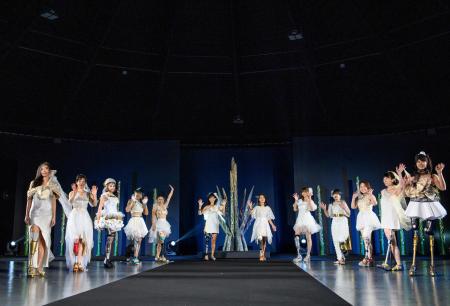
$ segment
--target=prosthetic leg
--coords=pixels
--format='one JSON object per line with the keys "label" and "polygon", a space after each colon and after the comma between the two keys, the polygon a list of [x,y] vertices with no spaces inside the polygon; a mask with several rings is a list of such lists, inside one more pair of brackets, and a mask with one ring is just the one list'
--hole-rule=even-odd
{"label": "prosthetic leg", "polygon": [[160,234],[159,239],[161,247],[160,256],[161,261],[167,263],[170,261],[165,257],[166,253],[166,247],[165,242],[166,236],[164,234]]}
{"label": "prosthetic leg", "polygon": [[73,247],[73,252],[76,259],[74,264],[73,267],[73,272],[78,272],[79,268],[78,257],[80,243],[79,240],[76,242],[74,242]]}
{"label": "prosthetic leg", "polygon": [[297,257],[293,259],[293,262],[297,263],[303,260],[300,250],[300,236],[296,234],[294,239],[297,252]]}
{"label": "prosthetic leg", "polygon": [[114,241],[115,237],[115,232],[109,232],[108,235],[106,245],[106,254],[104,262],[104,267],[107,268],[113,268],[114,266],[110,259],[111,249],[112,251],[112,245]]}
{"label": "prosthetic leg", "polygon": [[29,250],[30,254],[29,255],[28,272],[28,276],[32,278],[33,278],[37,275],[36,273],[36,269],[37,268],[33,267],[33,259],[38,247],[38,243],[39,233],[37,232],[30,232],[30,239],[31,239],[29,243],[30,248]]}
{"label": "prosthetic leg", "polygon": [[435,276],[434,261],[434,239],[433,222],[432,220],[428,220],[426,224],[425,232],[427,233],[429,237],[430,253],[430,263],[429,272],[430,276]]}
{"label": "prosthetic leg", "polygon": [[392,245],[392,241],[393,231],[391,231],[391,233],[388,239],[388,246],[386,252],[385,260],[383,264],[377,265],[377,267],[381,268],[387,271],[390,271],[391,269],[390,263],[391,261],[391,252],[393,252]]}
{"label": "prosthetic leg", "polygon": [[209,233],[204,233],[204,240],[205,246],[204,244],[205,251],[204,258],[205,260],[209,260],[209,255],[208,257],[209,249],[209,244],[211,236]]}
{"label": "prosthetic leg", "polygon": [[410,276],[414,276],[416,273],[416,255],[418,242],[419,238],[418,233],[418,223],[417,219],[413,219],[412,221],[413,231],[414,229],[413,246],[413,260],[409,270],[409,274]]}
{"label": "prosthetic leg", "polygon": [[260,262],[264,261],[264,251],[263,249],[264,245],[263,247],[264,241],[263,243],[263,239],[262,236],[260,240],[258,240],[260,248],[260,255],[259,260]]}
{"label": "prosthetic leg", "polygon": [[140,263],[139,258],[140,245],[140,241],[135,239],[133,241],[134,250],[133,255],[133,259],[130,261],[134,264],[138,264]]}

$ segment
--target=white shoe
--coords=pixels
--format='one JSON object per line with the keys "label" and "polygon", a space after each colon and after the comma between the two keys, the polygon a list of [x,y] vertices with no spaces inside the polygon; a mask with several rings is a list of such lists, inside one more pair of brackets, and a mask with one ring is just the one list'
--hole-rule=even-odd
{"label": "white shoe", "polygon": [[298,255],[297,257],[293,259],[294,264],[295,263],[298,263],[302,261],[303,259],[301,255]]}
{"label": "white shoe", "polygon": [[304,258],[304,262],[310,262],[310,255],[308,255]]}

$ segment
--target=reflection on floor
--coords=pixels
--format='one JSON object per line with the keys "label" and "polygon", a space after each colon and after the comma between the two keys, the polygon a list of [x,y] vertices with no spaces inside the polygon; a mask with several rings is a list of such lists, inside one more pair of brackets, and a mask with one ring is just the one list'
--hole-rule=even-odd
{"label": "reflection on floor", "polygon": [[428,262],[420,260],[417,271],[416,277],[410,277],[407,270],[396,272],[390,272],[382,270],[378,268],[367,268],[359,267],[357,261],[350,262],[343,266],[335,266],[331,261],[317,260],[313,260],[310,264],[301,263],[298,266],[307,272],[348,302],[354,305],[375,306],[398,306],[403,305],[444,306],[450,305],[450,292],[449,288],[450,280],[450,261],[446,260],[435,261],[437,276],[431,277],[427,274]]}
{"label": "reflection on floor", "polygon": [[52,262],[51,268],[47,270],[47,274],[45,278],[39,278],[29,279],[26,275],[26,260],[15,261],[3,259],[0,263],[0,305],[15,306],[19,306],[31,305],[36,306],[45,304],[89,290],[143,271],[155,268],[162,265],[151,262],[144,262],[139,265],[128,265],[125,263],[116,263],[115,269],[107,270],[103,268],[103,262],[98,261],[90,263],[89,271],[82,273],[73,273],[68,271],[65,266],[65,261],[60,261]]}

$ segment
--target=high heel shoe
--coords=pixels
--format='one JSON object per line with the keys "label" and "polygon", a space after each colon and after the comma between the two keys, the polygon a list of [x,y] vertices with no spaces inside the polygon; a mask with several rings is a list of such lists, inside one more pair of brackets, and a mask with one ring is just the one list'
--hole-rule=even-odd
{"label": "high heel shoe", "polygon": [[73,266],[73,272],[75,272],[75,273],[79,271],[79,266],[77,262],[75,262]]}
{"label": "high heel shoe", "polygon": [[40,277],[45,277],[46,275],[45,271],[41,270],[40,272],[38,269],[38,273]]}

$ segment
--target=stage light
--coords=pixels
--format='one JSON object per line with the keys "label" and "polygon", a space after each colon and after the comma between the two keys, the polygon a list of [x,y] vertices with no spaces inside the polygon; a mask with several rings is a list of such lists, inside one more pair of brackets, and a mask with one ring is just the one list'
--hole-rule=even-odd
{"label": "stage light", "polygon": [[342,69],[345,69],[346,68],[346,64],[344,63],[342,63],[338,66]]}
{"label": "stage light", "polygon": [[46,9],[42,14],[41,12],[40,16],[47,19],[52,21],[58,19],[59,17],[53,9]]}
{"label": "stage light", "polygon": [[16,242],[15,241],[11,241],[10,244],[10,245],[12,248],[16,247]]}
{"label": "stage light", "polygon": [[306,239],[302,238],[304,239],[301,239],[301,244],[306,244],[307,240],[306,242]]}
{"label": "stage light", "polygon": [[7,250],[6,255],[10,255],[17,256],[18,250],[18,241],[13,241],[15,240],[11,241],[7,244],[6,252]]}
{"label": "stage light", "polygon": [[171,241],[170,244],[172,247],[176,245],[176,242],[175,241]]}

